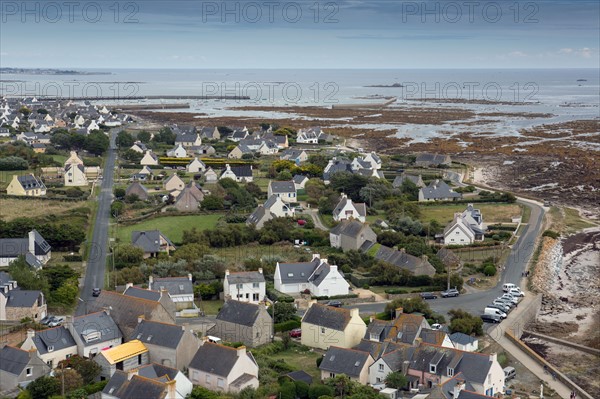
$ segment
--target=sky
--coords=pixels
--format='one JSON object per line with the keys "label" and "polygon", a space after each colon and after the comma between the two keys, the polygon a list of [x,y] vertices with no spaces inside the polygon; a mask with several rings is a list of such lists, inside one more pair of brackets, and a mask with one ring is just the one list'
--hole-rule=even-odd
{"label": "sky", "polygon": [[499,1],[460,0],[454,1],[351,0],[309,1],[250,0],[229,1],[106,1],[100,0],[14,1],[0,0],[0,67],[59,68],[226,68],[230,69],[265,68],[393,68],[600,68],[600,4],[599,0]]}

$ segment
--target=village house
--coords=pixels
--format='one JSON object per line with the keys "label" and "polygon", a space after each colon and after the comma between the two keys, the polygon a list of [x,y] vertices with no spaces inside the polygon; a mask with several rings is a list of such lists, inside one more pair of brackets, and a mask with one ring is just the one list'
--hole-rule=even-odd
{"label": "village house", "polygon": [[202,145],[202,140],[200,134],[186,133],[178,133],[175,140],[175,145],[180,145],[187,148],[190,147],[197,147]]}
{"label": "village house", "polygon": [[274,283],[275,289],[283,293],[297,295],[307,290],[314,296],[331,296],[348,295],[349,285],[344,278],[336,266],[328,264],[326,259],[321,259],[319,254],[313,254],[313,259],[309,262],[285,263],[277,263],[274,278]]}
{"label": "village house", "polygon": [[203,172],[207,169],[204,163],[197,158],[199,157],[195,157],[190,163],[186,165],[186,172],[189,173],[196,173]]}
{"label": "village house", "polygon": [[88,181],[87,177],[85,173],[85,168],[82,160],[80,159],[75,151],[71,151],[70,156],[65,162],[64,167],[64,186],[71,186],[80,187],[88,185]]}
{"label": "village house", "polygon": [[288,160],[293,162],[298,165],[308,160],[308,153],[304,150],[296,149],[292,148],[288,148],[281,153],[279,159],[282,160]]}
{"label": "village house", "polygon": [[23,256],[25,261],[34,269],[40,270],[51,258],[51,247],[43,237],[35,230],[31,230],[28,234],[26,238],[4,238],[0,239],[0,266],[3,267],[9,266],[13,261],[17,260],[19,256]]}
{"label": "village house", "polygon": [[364,224],[366,220],[366,203],[354,203],[346,194],[342,193],[339,201],[333,211],[333,219],[337,222],[350,219],[354,219],[358,220]]}
{"label": "village house", "polygon": [[[77,346],[77,351],[78,355],[83,357],[92,358],[105,349],[118,346],[123,343],[124,337],[111,315],[109,308],[77,317],[67,316],[64,325],[71,335]],[[113,309],[111,314],[117,314],[121,309]]]}
{"label": "village house", "polygon": [[484,231],[479,228],[474,224],[469,224],[468,220],[459,213],[455,213],[453,221],[444,229],[443,236],[445,245],[470,245],[477,241],[484,241]]}
{"label": "village house", "polygon": [[421,175],[414,175],[403,173],[400,175],[395,177],[394,182],[393,180],[392,186],[395,188],[400,188],[404,182],[405,181],[409,181],[416,185],[419,189],[420,188],[426,187],[425,183],[424,183]]}
{"label": "village house", "polygon": [[44,294],[40,291],[36,290],[22,290],[17,286],[17,282],[12,279],[10,275],[4,272],[0,272],[0,320],[20,321],[25,318],[29,318],[34,321],[38,322],[46,316],[47,312],[47,306]]}
{"label": "village house", "polygon": [[330,245],[335,248],[340,248],[344,251],[355,250],[360,250],[365,244],[365,248],[369,248],[376,243],[377,236],[373,231],[368,224],[364,224],[356,220],[344,220],[330,230]]}
{"label": "village house", "polygon": [[425,167],[437,167],[441,165],[450,166],[451,164],[451,159],[449,155],[436,154],[424,153],[420,154],[416,157],[415,164],[416,166]]}
{"label": "village house", "polygon": [[42,180],[38,178],[32,174],[17,176],[19,175],[13,175],[12,179],[6,189],[8,195],[19,196],[33,196],[37,197],[46,195],[46,187]]}
{"label": "village house", "polygon": [[217,127],[212,128],[210,127],[202,127],[200,131],[201,138],[204,138],[210,140],[220,140],[221,136],[219,131]]}
{"label": "village house", "polygon": [[151,230],[149,231],[132,231],[131,238],[131,242],[133,246],[140,248],[144,251],[144,258],[157,257],[160,252],[168,254],[176,249],[173,243],[162,233],[158,230]]}
{"label": "village house", "polygon": [[367,352],[334,346],[330,346],[324,356],[319,368],[321,372],[321,379],[323,380],[344,374],[352,380],[364,385],[368,384],[369,374],[369,368],[374,361],[373,357]]}
{"label": "village house", "polygon": [[141,154],[143,154],[148,150],[147,145],[139,141],[137,141],[129,148],[132,150]]}
{"label": "village house", "polygon": [[449,338],[452,343],[456,349],[463,351],[470,352],[474,352],[478,350],[478,340],[476,337],[472,336],[459,332],[455,332],[450,335]]}
{"label": "village house", "polygon": [[204,178],[206,183],[216,183],[218,180],[218,176],[216,172],[211,168],[213,167],[209,167],[204,174]]}
{"label": "village house", "polygon": [[249,133],[248,129],[245,127],[241,128],[236,128],[231,132],[229,136],[229,140],[236,142],[238,142],[248,137]]}
{"label": "village house", "polygon": [[323,180],[326,185],[330,183],[330,179],[333,174],[343,172],[354,173],[351,166],[351,162],[345,159],[339,159],[335,157],[330,160],[324,169],[323,176]]}
{"label": "village house", "polygon": [[190,181],[188,185],[178,194],[175,201],[173,205],[174,208],[181,212],[193,212],[197,211],[200,207],[201,202],[204,200],[204,192],[197,186],[195,182]]}
{"label": "village house", "polygon": [[462,198],[462,194],[456,192],[446,183],[442,180],[436,179],[427,186],[423,187],[419,190],[418,199],[419,202],[428,201],[453,201]]}
{"label": "village house", "polygon": [[167,157],[182,158],[186,158],[187,156],[187,151],[182,144],[177,144],[174,148],[168,151],[167,152]]}
{"label": "village house", "polygon": [[309,180],[310,179],[306,176],[302,175],[295,175],[292,180],[294,183],[296,190],[304,189],[306,184]]}
{"label": "village house", "polygon": [[133,340],[115,347],[101,351],[98,355],[94,357],[94,361],[101,366],[102,370],[100,374],[101,380],[110,379],[117,370],[126,372],[140,367],[149,363],[149,353],[147,347],[140,340]]}
{"label": "village house", "polygon": [[20,348],[27,351],[32,350],[37,350],[37,356],[42,360],[52,369],[57,366],[59,362],[78,354],[78,346],[65,325],[38,331],[31,329],[27,329],[27,337]]}
{"label": "village house", "polygon": [[159,165],[159,160],[157,156],[150,150],[146,150],[145,154],[141,160],[140,161],[140,165],[145,165],[154,166]]}
{"label": "village house", "polygon": [[427,255],[422,255],[420,258],[406,253],[403,247],[399,250],[387,247],[388,246],[381,245],[378,249],[374,257],[379,260],[389,263],[399,268],[409,271],[415,275],[427,275],[431,277],[435,274],[436,271],[429,261]]}
{"label": "village house", "polygon": [[321,134],[321,127],[312,127],[305,129],[300,129],[297,133],[296,141],[300,144],[318,144],[319,135]]}
{"label": "village house", "polygon": [[359,314],[359,309],[355,308],[351,309],[333,307],[328,305],[311,302],[308,309],[302,318],[301,325],[302,332],[301,343],[312,348],[317,348],[326,350],[331,346],[336,346],[342,348],[351,348],[357,345],[361,340],[365,334],[367,327]]}
{"label": "village house", "polygon": [[110,379],[104,388],[101,394],[101,399],[186,399],[194,387],[187,377],[180,370],[154,363],[150,363],[128,372],[117,370]]}
{"label": "village house", "polygon": [[168,191],[177,190],[183,190],[185,186],[185,184],[183,180],[175,173],[168,178],[163,182],[163,188]]}
{"label": "village house", "polygon": [[263,269],[259,267],[258,271],[232,272],[228,270],[225,271],[225,277],[223,281],[223,295],[225,300],[231,299],[235,299],[239,301],[254,303],[258,303],[264,301],[266,294],[266,285],[265,278],[263,274]]}
{"label": "village house", "polygon": [[0,391],[6,391],[13,390],[18,387],[24,388],[30,383],[38,378],[49,374],[51,370],[49,366],[42,360],[38,357],[35,349],[29,350],[25,350],[11,346],[5,346],[0,349]]}
{"label": "village house", "polygon": [[282,198],[275,195],[271,195],[264,204],[258,206],[252,214],[248,218],[246,222],[247,225],[255,225],[256,229],[261,229],[266,222],[277,217],[293,217],[295,214],[295,209],[290,205],[283,202]]}
{"label": "village house", "polygon": [[128,196],[133,196],[133,195],[137,196],[139,200],[145,201],[149,199],[149,196],[148,191],[143,185],[138,182],[133,182],[126,188],[125,195]]}
{"label": "village house", "polygon": [[247,183],[253,181],[252,165],[245,165],[233,166],[233,167],[227,164],[225,170],[223,170],[219,179],[230,178],[239,183],[243,182]]}
{"label": "village house", "polygon": [[220,310],[215,321],[215,325],[207,331],[207,335],[215,336],[226,342],[241,342],[248,347],[256,347],[271,342],[271,338],[273,333],[273,319],[269,314],[264,304],[258,304],[233,300],[227,300],[223,305]]}
{"label": "village house", "polygon": [[172,277],[156,278],[152,276],[149,277],[148,287],[152,290],[152,289],[160,291],[165,290],[167,291],[171,299],[175,304],[177,310],[190,309],[196,309],[196,306],[194,302],[194,293],[192,279],[192,275],[188,274],[187,276],[177,277]]}
{"label": "village house", "polygon": [[[267,221],[271,220],[277,217],[277,216],[263,205],[258,205],[256,209],[249,216],[246,221],[246,225],[251,226],[249,225],[254,225],[257,230],[261,229]],[[278,201],[283,202],[279,198],[275,197]]]}
{"label": "village house", "polygon": [[205,342],[198,350],[189,366],[189,375],[192,383],[217,392],[226,392],[237,393],[247,387],[258,388],[259,384],[258,377],[259,368],[254,358],[250,352],[247,352],[245,346],[234,348],[209,342]]}
{"label": "village house", "polygon": [[279,197],[283,202],[288,203],[297,202],[297,195],[295,186],[293,181],[270,181],[268,187],[268,197],[275,196]]}
{"label": "village house", "polygon": [[143,318],[139,318],[137,326],[129,338],[133,340],[138,340],[144,344],[149,352],[149,357],[150,361],[168,367],[174,367],[181,370],[187,368],[197,350],[200,346],[201,342],[195,334],[185,325],[178,325],[144,320]]}

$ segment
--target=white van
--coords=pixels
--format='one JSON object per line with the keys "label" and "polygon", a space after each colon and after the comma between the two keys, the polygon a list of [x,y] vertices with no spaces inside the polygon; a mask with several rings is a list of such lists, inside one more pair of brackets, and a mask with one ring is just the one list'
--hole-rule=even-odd
{"label": "white van", "polygon": [[504,319],[507,317],[506,313],[498,309],[494,308],[486,307],[484,310],[484,314],[496,315]]}
{"label": "white van", "polygon": [[511,283],[506,283],[504,284],[503,285],[503,290],[504,292],[508,292],[512,289],[518,287],[515,284]]}
{"label": "white van", "polygon": [[517,288],[512,288],[507,292],[510,294],[514,297],[522,297],[526,296],[524,294],[520,289],[521,288],[515,287]]}
{"label": "white van", "polygon": [[507,381],[511,379],[516,377],[516,371],[514,367],[509,367],[511,366],[507,367],[506,367],[503,369],[505,377],[505,381]]}
{"label": "white van", "polygon": [[207,338],[206,336],[208,342],[209,342],[217,344],[221,343],[222,340],[220,338],[213,336],[208,335]]}

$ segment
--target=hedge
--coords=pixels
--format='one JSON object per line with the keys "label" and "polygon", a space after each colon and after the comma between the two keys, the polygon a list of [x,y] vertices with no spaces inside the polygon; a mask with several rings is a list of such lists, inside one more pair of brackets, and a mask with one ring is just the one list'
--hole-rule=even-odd
{"label": "hedge", "polygon": [[352,273],[354,274],[350,274],[349,278],[352,283],[356,286],[358,287],[362,287],[365,285],[371,285],[371,278],[358,274]]}
{"label": "hedge", "polygon": [[301,327],[301,321],[299,320],[289,320],[287,321],[275,324],[274,329],[275,327],[275,332],[283,332],[292,330]]}
{"label": "hedge", "polygon": [[507,226],[500,224],[496,224],[494,225],[490,225],[488,226],[488,230],[495,230],[514,231],[516,227],[517,226]]}
{"label": "hedge", "polygon": [[78,262],[83,261],[83,257],[80,255],[63,255],[63,260],[66,262]]}
{"label": "hedge", "polygon": [[270,300],[280,302],[294,303],[294,298],[288,295],[276,290],[273,288],[267,288],[266,291],[267,296]]}
{"label": "hedge", "polygon": [[311,299],[322,300],[344,299],[358,298],[358,295],[356,294],[348,294],[346,295],[326,296],[312,296]]}

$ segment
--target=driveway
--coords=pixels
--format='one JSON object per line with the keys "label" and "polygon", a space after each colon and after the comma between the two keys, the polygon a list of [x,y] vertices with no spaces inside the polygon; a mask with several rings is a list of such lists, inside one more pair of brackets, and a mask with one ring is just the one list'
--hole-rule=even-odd
{"label": "driveway", "polygon": [[305,213],[309,214],[314,222],[315,227],[320,230],[327,231],[329,231],[329,227],[328,229],[322,222],[319,216],[318,211],[319,210],[313,209],[305,209],[304,212]]}
{"label": "driveway", "polygon": [[75,312],[76,317],[87,313],[87,308],[89,303],[96,300],[92,295],[92,288],[104,288],[109,226],[110,218],[110,207],[113,196],[113,189],[114,169],[116,158],[116,146],[115,142],[117,130],[110,130],[110,146],[105,156],[106,160],[103,172],[103,179],[101,185],[100,192],[97,199],[98,203],[98,207],[91,240],[90,251],[85,272],[84,282],[80,296],[83,301],[79,301],[78,306]]}

